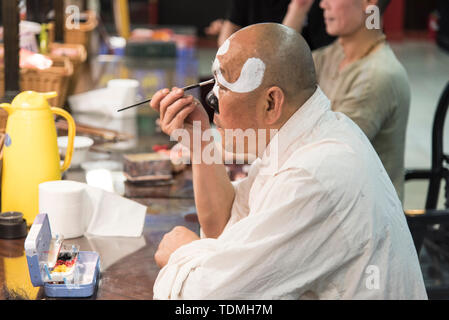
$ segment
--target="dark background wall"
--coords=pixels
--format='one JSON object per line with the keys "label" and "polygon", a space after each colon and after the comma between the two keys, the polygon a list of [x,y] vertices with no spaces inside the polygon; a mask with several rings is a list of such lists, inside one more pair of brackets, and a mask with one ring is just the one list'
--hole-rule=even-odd
{"label": "dark background wall", "polygon": [[[158,14],[159,24],[178,25],[195,25],[201,34],[204,28],[213,20],[224,17],[229,0],[196,0],[188,2],[184,0],[158,0]],[[427,29],[428,18],[429,14],[437,8],[439,3],[449,2],[449,0],[405,0],[405,17],[404,26],[406,30],[423,30]],[[131,20],[133,24],[147,24],[149,20],[148,0],[129,0]],[[112,0],[101,0],[102,14],[103,20],[107,23],[113,23]],[[51,8],[52,0],[28,0],[27,3],[39,3],[38,8],[46,11]],[[42,14],[34,20],[44,20],[44,15]],[[1,5],[0,7],[0,26],[1,24]],[[4,2],[9,0],[0,0]]]}
{"label": "dark background wall", "polygon": [[406,0],[405,7],[405,17],[404,26],[406,30],[426,30],[428,22],[429,14],[437,8],[437,4],[438,0]]}
{"label": "dark background wall", "polygon": [[[158,0],[158,23],[164,25],[192,25],[197,27],[200,36],[204,29],[211,22],[216,19],[225,17],[226,11],[230,0],[196,0],[188,2],[184,0]],[[426,30],[430,13],[437,9],[438,1],[444,1],[449,2],[448,0],[405,0],[404,26],[405,30]],[[141,25],[148,23],[149,19],[148,4],[148,0],[130,0],[129,3],[131,19],[132,23]],[[106,22],[113,22],[112,8],[110,0],[101,0],[102,8],[102,13]]]}
{"label": "dark background wall", "polygon": [[200,32],[214,20],[218,18],[224,18],[228,2],[227,0],[196,0],[192,1],[178,0],[159,0],[159,24],[182,25],[193,25],[197,27]]}
{"label": "dark background wall", "polygon": [[440,29],[439,31],[437,40],[439,45],[443,48],[449,52],[449,0],[439,0],[439,10],[441,15],[440,24]]}
{"label": "dark background wall", "polygon": [[[180,0],[158,0],[158,24],[165,25],[187,25],[196,27],[199,35],[202,35],[204,28],[208,26],[214,19],[224,18],[229,0],[196,0],[192,1]],[[150,15],[148,7],[149,0],[129,0],[129,6],[131,23],[135,25],[142,25],[147,24],[150,20]],[[113,24],[113,16],[112,1],[108,0],[101,0],[102,16],[104,22],[108,24]]]}

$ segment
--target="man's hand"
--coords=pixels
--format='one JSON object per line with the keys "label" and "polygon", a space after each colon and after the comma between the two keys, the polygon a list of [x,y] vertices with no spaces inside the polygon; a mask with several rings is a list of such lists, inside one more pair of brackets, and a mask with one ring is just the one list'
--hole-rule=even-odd
{"label": "man's hand", "polygon": [[224,20],[222,19],[217,19],[212,22],[211,22],[209,26],[205,28],[205,32],[206,34],[211,36],[215,36],[219,35],[221,30],[223,26]]}
{"label": "man's hand", "polygon": [[168,233],[164,235],[154,256],[156,262],[159,267],[162,268],[166,265],[172,253],[182,246],[196,240],[200,239],[197,234],[186,228],[181,226],[177,226]]}
{"label": "man's hand", "polygon": [[292,11],[296,10],[296,14],[297,13],[303,12],[301,13],[306,14],[309,12],[312,5],[315,0],[291,0],[289,6],[288,10]]}
{"label": "man's hand", "polygon": [[315,0],[291,0],[286,14],[282,23],[285,25],[290,27],[301,33],[308,13],[314,1]]}
{"label": "man's hand", "polygon": [[[187,147],[183,140],[186,132],[190,139],[189,147],[192,164],[193,188],[195,192],[195,203],[200,224],[205,236],[216,238],[221,234],[229,219],[235,193],[223,163],[214,163],[208,164],[202,161],[202,153],[205,147],[213,143],[213,137],[209,137],[208,141],[203,140],[203,132],[210,128],[209,117],[201,104],[190,96],[184,96],[183,89],[173,88],[171,92],[167,89],[160,90],[153,96],[150,106],[160,113],[160,126],[162,131],[173,138],[178,135],[175,129],[186,130],[177,141]],[[162,242],[157,254],[156,260],[160,266],[164,266],[172,252],[182,245],[176,242],[177,246],[172,246],[175,230],[167,235],[168,239]],[[201,146],[194,146],[193,121],[201,121]],[[183,232],[184,236],[188,233],[191,235],[189,242],[198,239],[196,235],[193,237],[191,232]]]}
{"label": "man's hand", "polygon": [[210,128],[209,119],[207,114],[200,102],[195,99],[190,95],[184,96],[184,90],[174,87],[171,91],[167,89],[159,90],[153,97],[150,103],[152,108],[160,113],[160,126],[162,131],[170,136],[175,129],[185,129],[190,130],[192,127],[193,121],[200,121],[202,129]]}

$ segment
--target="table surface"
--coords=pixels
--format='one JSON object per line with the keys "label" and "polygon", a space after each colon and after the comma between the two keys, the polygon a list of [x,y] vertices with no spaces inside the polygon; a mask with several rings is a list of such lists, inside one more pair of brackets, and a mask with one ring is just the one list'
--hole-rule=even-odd
{"label": "table surface", "polygon": [[[183,225],[195,232],[199,233],[199,225],[196,218],[191,177],[191,171],[187,170],[174,177],[174,182],[166,198],[132,198],[148,207],[143,234],[140,238],[117,237],[83,237],[65,241],[80,245],[80,250],[98,252],[100,256],[100,277],[96,291],[90,299],[153,299],[153,286],[159,270],[154,260],[154,254],[163,235],[177,225]],[[78,83],[77,92],[82,92],[94,88],[104,87],[110,78],[136,78],[141,82],[140,95],[144,98],[150,96],[157,90],[164,87],[188,85],[197,81],[197,65],[194,57],[190,60],[168,59],[146,61],[141,59],[132,59],[113,56],[97,56],[83,66],[84,70]],[[157,132],[155,122],[158,116],[147,107],[141,107],[136,117],[121,119],[112,119],[101,115],[89,114],[72,114],[75,120],[81,123],[115,130],[134,135],[135,138],[127,142],[95,144],[95,152],[89,152],[89,161],[108,160],[123,162],[123,154],[130,153],[152,152],[152,145],[171,143],[165,134]],[[42,288],[34,288],[31,284],[24,249],[24,238],[15,240],[0,240],[0,283],[2,287],[0,299],[46,299]],[[71,168],[64,174],[64,179],[85,182],[85,171],[79,168]]]}

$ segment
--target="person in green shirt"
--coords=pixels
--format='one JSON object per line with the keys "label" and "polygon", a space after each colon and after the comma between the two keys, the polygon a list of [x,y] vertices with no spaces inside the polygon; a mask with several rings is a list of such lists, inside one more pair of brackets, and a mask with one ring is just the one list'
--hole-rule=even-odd
{"label": "person in green shirt", "polygon": [[389,4],[390,0],[321,0],[320,5],[324,12],[326,30],[330,35],[338,37],[336,41],[329,46],[316,50],[313,54],[319,86],[332,102],[332,110],[344,113],[354,121],[368,137],[377,153],[394,185],[400,199],[403,200],[404,177],[404,162],[405,142],[410,102],[410,87],[406,71],[398,60],[387,42],[381,28],[381,16]]}

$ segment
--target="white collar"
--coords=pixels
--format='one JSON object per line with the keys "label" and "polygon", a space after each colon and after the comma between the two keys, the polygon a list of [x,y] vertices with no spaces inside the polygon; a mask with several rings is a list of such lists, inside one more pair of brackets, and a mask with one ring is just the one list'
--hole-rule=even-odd
{"label": "white collar", "polygon": [[280,129],[275,136],[271,139],[262,156],[260,166],[260,174],[264,174],[273,175],[277,173],[292,152],[291,147],[295,147],[296,142],[300,141],[309,135],[325,112],[330,111],[330,101],[318,85],[316,90],[312,96],[294,113]]}

